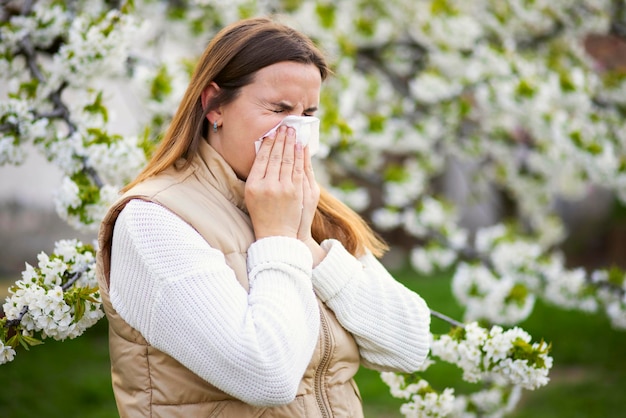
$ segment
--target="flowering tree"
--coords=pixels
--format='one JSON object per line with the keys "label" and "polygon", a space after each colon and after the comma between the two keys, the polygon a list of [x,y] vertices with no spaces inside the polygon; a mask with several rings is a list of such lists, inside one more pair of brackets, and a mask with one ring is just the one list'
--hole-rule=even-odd
{"label": "flowering tree", "polygon": [[[401,410],[405,416],[501,416],[514,408],[522,390],[545,386],[552,363],[548,344],[536,341],[515,325],[529,316],[538,297],[563,308],[607,313],[616,328],[626,328],[626,274],[615,266],[593,271],[567,268],[558,249],[567,233],[556,209],[555,200],[583,198],[591,186],[605,188],[622,204],[626,203],[626,129],[626,75],[603,67],[586,53],[582,42],[588,34],[612,34],[625,38],[626,6],[619,0],[546,1],[450,0],[278,0],[102,1],[2,0],[0,16],[0,164],[20,164],[24,158],[24,144],[32,144],[66,174],[54,198],[59,216],[78,229],[93,231],[122,185],[131,180],[145,163],[184,90],[193,62],[210,36],[226,24],[243,17],[280,12],[282,20],[310,35],[328,55],[336,72],[323,89],[321,111],[323,144],[318,162],[333,193],[365,215],[387,238],[401,237],[415,269],[424,274],[453,269],[452,294],[465,308],[464,324],[434,313],[452,323],[450,334],[434,335],[431,360],[458,364],[466,381],[484,383],[482,391],[456,395],[453,388],[437,388],[416,375],[382,374],[393,395],[406,400]],[[13,360],[19,345],[28,348],[47,338],[75,338],[103,316],[93,270],[95,249],[76,240],[59,241],[51,255],[39,254],[37,267],[28,265],[3,306],[6,317],[0,320],[0,364]],[[468,199],[479,202],[492,189],[505,196],[511,208],[507,216],[483,228],[469,229],[460,222],[461,210],[469,201],[452,201],[435,181],[453,166],[465,169]],[[140,99],[145,117],[135,135],[119,135],[115,130],[117,120],[105,86],[112,82],[127,84]]]}

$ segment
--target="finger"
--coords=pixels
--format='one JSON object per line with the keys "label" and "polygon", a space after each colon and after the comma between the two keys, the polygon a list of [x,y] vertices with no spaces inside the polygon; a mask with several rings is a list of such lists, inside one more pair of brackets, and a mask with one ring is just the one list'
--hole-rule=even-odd
{"label": "finger", "polygon": [[261,178],[265,177],[268,163],[270,156],[275,140],[277,134],[276,130],[273,130],[262,141],[250,171],[248,178]]}
{"label": "finger", "polygon": [[281,180],[292,180],[295,162],[295,156],[296,152],[295,148],[296,144],[296,137],[294,128],[289,127],[286,131],[285,145],[284,146],[281,164],[281,170],[280,172]]}
{"label": "finger", "polygon": [[279,178],[281,169],[285,144],[286,131],[286,127],[282,126],[277,130],[276,134],[270,154],[267,162],[267,166],[265,176],[270,177]]}
{"label": "finger", "polygon": [[303,152],[303,164],[304,173],[308,182],[312,185],[316,182],[315,177],[314,171],[310,154],[309,147],[304,147]]}
{"label": "finger", "polygon": [[320,194],[319,186],[316,180],[312,162],[310,154],[308,147],[304,147],[304,174],[305,178],[303,182],[304,184],[306,200],[306,207],[315,212],[319,199],[319,192]]}
{"label": "finger", "polygon": [[305,153],[304,148],[301,143],[296,142],[295,147],[295,161],[293,169],[293,179],[294,183],[298,183],[302,182],[304,178],[305,162]]}

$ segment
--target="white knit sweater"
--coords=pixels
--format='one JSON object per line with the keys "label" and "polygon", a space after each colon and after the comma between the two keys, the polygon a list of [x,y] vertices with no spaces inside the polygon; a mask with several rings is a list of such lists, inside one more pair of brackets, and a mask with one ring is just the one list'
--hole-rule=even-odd
{"label": "white knit sweater", "polygon": [[355,259],[337,240],[326,240],[322,244],[328,256],[312,270],[312,257],[307,247],[297,239],[282,237],[264,238],[252,244],[248,250],[249,293],[240,285],[221,252],[213,248],[187,223],[160,205],[133,199],[121,212],[115,224],[111,257],[110,296],[113,307],[126,322],[139,331],[150,344],[169,355],[218,388],[248,403],[255,404],[279,404],[291,401],[317,343],[320,320],[315,294],[333,311],[342,325],[354,336],[365,364],[372,368],[415,371],[428,354],[430,314],[423,299],[397,282],[371,254]]}

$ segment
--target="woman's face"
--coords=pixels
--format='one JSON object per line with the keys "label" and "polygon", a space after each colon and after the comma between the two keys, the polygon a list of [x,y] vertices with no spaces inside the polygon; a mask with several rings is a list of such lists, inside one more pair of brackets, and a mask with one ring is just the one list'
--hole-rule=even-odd
{"label": "woman's face", "polygon": [[319,69],[314,64],[304,64],[286,61],[274,64],[260,69],[256,74],[252,83],[242,87],[236,99],[230,103],[222,106],[216,111],[210,113],[212,120],[217,120],[220,127],[216,134],[210,127],[209,142],[235,171],[238,177],[245,180],[248,176],[256,155],[254,143],[288,115],[311,116],[315,113],[319,105],[319,99],[322,80]]}

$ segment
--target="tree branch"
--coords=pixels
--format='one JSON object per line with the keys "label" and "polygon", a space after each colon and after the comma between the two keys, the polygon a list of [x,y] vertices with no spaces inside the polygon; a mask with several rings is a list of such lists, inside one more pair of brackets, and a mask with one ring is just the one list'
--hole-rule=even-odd
{"label": "tree branch", "polygon": [[87,270],[89,265],[85,265],[78,271],[74,273],[66,283],[62,285],[62,289],[64,292],[68,290]]}
{"label": "tree branch", "polygon": [[24,316],[28,311],[28,305],[27,305],[22,308],[18,317],[12,320],[8,320],[5,324],[4,327],[9,329],[17,327],[21,322]]}
{"label": "tree branch", "polygon": [[104,184],[100,177],[93,167],[87,165],[86,160],[87,159],[83,158],[83,171],[85,171],[87,175],[91,178],[99,189],[101,189],[104,185]]}
{"label": "tree branch", "polygon": [[20,49],[19,51],[26,59],[27,64],[31,75],[41,83],[45,82],[45,79],[43,75],[40,70],[36,60],[36,53],[32,44],[31,40],[30,35],[25,35],[19,42]]}
{"label": "tree branch", "polygon": [[446,315],[434,310],[430,309],[430,315],[439,319],[443,320],[456,327],[465,328],[465,324],[462,323],[453,319]]}

